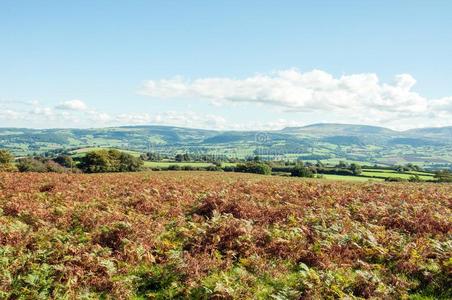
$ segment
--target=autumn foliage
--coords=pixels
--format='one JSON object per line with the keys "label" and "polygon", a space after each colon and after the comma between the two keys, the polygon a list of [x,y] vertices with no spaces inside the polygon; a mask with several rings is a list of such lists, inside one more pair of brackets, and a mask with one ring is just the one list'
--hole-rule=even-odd
{"label": "autumn foliage", "polygon": [[75,174],[0,173],[0,299],[7,299],[184,299],[335,299],[340,298],[411,299],[451,298],[452,246],[452,186],[444,184],[376,183],[351,183],[230,173],[194,172],[152,172],[154,173]]}

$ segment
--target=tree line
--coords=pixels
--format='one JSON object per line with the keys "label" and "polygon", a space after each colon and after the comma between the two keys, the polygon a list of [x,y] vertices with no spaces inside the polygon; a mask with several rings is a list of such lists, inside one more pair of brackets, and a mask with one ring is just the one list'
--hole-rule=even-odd
{"label": "tree line", "polygon": [[[55,157],[41,156],[25,157],[16,159],[9,151],[0,149],[0,172],[12,172],[16,171],[23,172],[90,173],[119,172],[133,172],[143,170],[143,155],[139,157],[114,149],[103,149],[87,152],[84,156],[74,157],[64,154],[60,154]],[[300,161],[291,163],[287,162],[281,162],[262,161],[256,156],[237,163],[232,166],[222,166],[221,161],[213,160],[212,165],[206,167],[173,165],[169,165],[165,170],[176,170],[195,171],[199,170],[210,171],[219,171],[249,173],[268,175],[273,174],[288,174],[294,177],[304,177],[308,178],[319,177],[325,174],[352,176],[359,176],[363,173],[360,164],[340,162],[332,167],[326,166],[319,161],[315,163],[304,163]],[[448,169],[435,172],[434,179],[439,182],[452,182],[452,174]],[[419,171],[423,169],[411,164],[395,167],[399,172],[414,171]],[[419,176],[415,174],[410,179],[392,178],[387,178],[387,181],[406,181],[417,182],[422,181]],[[176,162],[183,162],[190,161],[190,156],[183,154],[178,154],[175,158]],[[146,160],[161,158],[150,153],[146,153]],[[206,157],[196,156],[198,160]]]}
{"label": "tree line", "polygon": [[141,159],[130,154],[113,149],[101,149],[88,152],[86,155],[75,159],[68,155],[59,155],[53,158],[40,156],[26,157],[15,159],[11,153],[5,150],[0,150],[0,171],[36,172],[77,173],[83,172],[88,173],[113,172],[132,172],[142,170],[143,162]]}

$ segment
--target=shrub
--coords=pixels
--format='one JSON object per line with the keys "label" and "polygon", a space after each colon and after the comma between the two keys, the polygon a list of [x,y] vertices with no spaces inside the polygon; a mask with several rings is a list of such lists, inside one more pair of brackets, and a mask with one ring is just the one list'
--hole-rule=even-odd
{"label": "shrub", "polygon": [[213,165],[206,167],[206,170],[209,171],[223,171],[223,170],[220,166],[214,165]]}
{"label": "shrub", "polygon": [[411,182],[420,182],[422,181],[420,177],[416,174],[412,176],[411,175],[408,181]]}
{"label": "shrub", "polygon": [[61,155],[52,160],[62,166],[67,167],[65,168],[70,168],[74,167],[74,162],[71,156],[65,155]]}
{"label": "shrub", "polygon": [[360,165],[353,163],[350,166],[350,170],[352,171],[353,175],[360,175],[362,173],[362,169]]}
{"label": "shrub", "polygon": [[3,171],[7,171],[7,172],[16,170],[15,166],[14,165],[14,157],[9,151],[5,150],[0,150],[0,172]]}
{"label": "shrub", "polygon": [[436,172],[434,176],[437,180],[437,181],[442,182],[452,182],[452,173],[450,171],[446,170],[443,170]]}
{"label": "shrub", "polygon": [[108,150],[103,149],[89,152],[82,158],[80,166],[84,172],[92,173],[111,172],[133,172],[141,170],[143,163],[141,159],[133,156],[127,153],[122,152],[114,149]]}
{"label": "shrub", "polygon": [[36,158],[24,158],[19,160],[17,167],[18,168],[20,172],[34,172],[43,173],[47,172],[62,173],[68,172],[68,169],[65,168],[59,164],[54,161],[50,160],[44,160]]}
{"label": "shrub", "polygon": [[296,177],[306,177],[310,178],[314,177],[314,174],[311,169],[303,165],[296,165],[291,171],[291,176]]}
{"label": "shrub", "polygon": [[238,164],[235,168],[235,172],[253,173],[267,175],[271,175],[272,168],[267,164],[258,162],[249,162],[245,164]]}
{"label": "shrub", "polygon": [[168,170],[176,171],[180,171],[182,169],[180,165],[170,165],[169,167],[168,165]]}
{"label": "shrub", "polygon": [[233,166],[225,166],[221,169],[223,169],[223,171],[228,172],[233,172],[235,171],[235,167]]}
{"label": "shrub", "polygon": [[47,172],[47,168],[45,164],[41,161],[33,158],[23,158],[18,161],[17,167],[20,172],[37,172],[42,173]]}
{"label": "shrub", "polygon": [[386,180],[384,181],[391,182],[407,182],[408,180],[403,178],[397,177],[389,177],[384,179]]}

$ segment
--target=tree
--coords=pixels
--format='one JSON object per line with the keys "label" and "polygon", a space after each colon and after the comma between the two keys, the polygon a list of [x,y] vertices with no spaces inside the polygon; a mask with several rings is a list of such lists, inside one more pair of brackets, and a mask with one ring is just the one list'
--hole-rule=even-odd
{"label": "tree", "polygon": [[81,164],[80,165],[83,171],[86,172],[91,173],[108,172],[112,170],[110,159],[107,150],[102,149],[100,150],[92,151],[87,153],[81,160]]}
{"label": "tree", "polygon": [[93,151],[87,153],[81,160],[80,166],[83,171],[89,173],[112,172],[130,172],[139,171],[143,165],[143,161],[139,158],[123,152],[114,149],[108,150],[103,149],[99,150]]}
{"label": "tree", "polygon": [[305,177],[310,178],[314,177],[314,174],[311,169],[307,167],[302,164],[297,164],[291,171],[291,176],[296,177]]}
{"label": "tree", "polygon": [[140,159],[129,154],[122,152],[121,153],[119,157],[119,171],[122,172],[135,172],[140,170],[143,165],[143,161]]}
{"label": "tree", "polygon": [[337,168],[347,168],[347,164],[343,161],[340,161],[339,164],[336,165]]}
{"label": "tree", "polygon": [[350,170],[352,171],[353,175],[360,175],[362,173],[362,169],[360,165],[353,163],[350,166]]}
{"label": "tree", "polygon": [[233,169],[237,172],[253,173],[267,175],[271,175],[272,168],[267,164],[263,163],[253,162],[248,162],[244,164],[239,164]]}
{"label": "tree", "polygon": [[40,160],[33,158],[27,157],[29,158],[23,158],[18,161],[17,167],[20,172],[34,172],[43,173],[48,172],[47,165],[46,167],[45,163]]}
{"label": "tree", "polygon": [[438,182],[452,182],[452,173],[448,170],[440,170],[435,173],[434,178],[436,178]]}
{"label": "tree", "polygon": [[410,182],[420,182],[422,181],[420,177],[416,174],[412,176],[410,176],[409,181]]}
{"label": "tree", "polygon": [[9,151],[5,150],[0,150],[0,171],[7,171],[5,172],[13,171],[16,169],[14,165],[14,157]]}
{"label": "tree", "polygon": [[74,162],[71,156],[67,155],[60,155],[53,159],[53,161],[54,161],[62,166],[67,168],[71,168],[74,166]]}

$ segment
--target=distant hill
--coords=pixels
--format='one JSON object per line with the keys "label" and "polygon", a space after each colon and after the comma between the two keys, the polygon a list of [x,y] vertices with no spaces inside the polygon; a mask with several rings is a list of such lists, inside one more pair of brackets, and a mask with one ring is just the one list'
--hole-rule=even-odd
{"label": "distant hill", "polygon": [[306,159],[321,158],[331,161],[345,160],[373,164],[415,163],[423,165],[439,167],[452,165],[452,127],[428,128],[415,129],[404,131],[397,131],[382,127],[362,125],[340,124],[314,124],[301,127],[289,127],[279,130],[262,132],[252,131],[221,131],[165,126],[133,126],[87,129],[46,129],[0,128],[0,148],[9,149],[18,156],[64,150],[69,151],[80,148],[93,147],[111,147],[141,151],[152,151],[168,153],[195,152],[231,156],[240,158],[257,155],[271,159],[275,157],[282,159]]}
{"label": "distant hill", "polygon": [[404,132],[406,134],[425,137],[440,138],[445,139],[450,141],[452,138],[452,126],[447,126],[449,127],[426,128],[421,128],[408,130]]}
{"label": "distant hill", "polygon": [[334,135],[352,135],[356,134],[360,135],[367,134],[385,134],[389,135],[393,134],[397,134],[397,132],[387,128],[374,126],[362,125],[339,124],[323,123],[318,124],[314,124],[301,127],[287,127],[281,131],[294,134],[320,134],[329,136]]}

